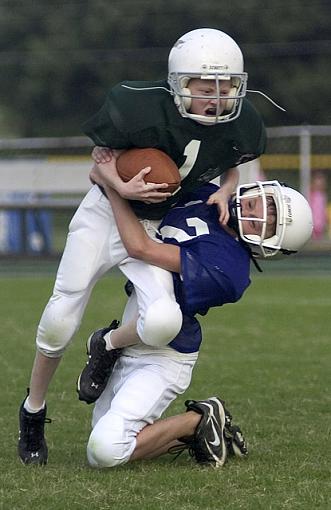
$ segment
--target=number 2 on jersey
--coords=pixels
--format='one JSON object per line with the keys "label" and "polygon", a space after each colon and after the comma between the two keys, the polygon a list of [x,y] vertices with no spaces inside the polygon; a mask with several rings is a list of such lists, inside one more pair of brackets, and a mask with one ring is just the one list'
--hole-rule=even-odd
{"label": "number 2 on jersey", "polygon": [[197,217],[186,218],[186,223],[188,227],[194,228],[195,232],[193,235],[188,234],[186,231],[180,228],[168,225],[161,227],[160,232],[163,240],[166,238],[174,238],[179,242],[183,242],[194,238],[203,235],[208,234],[209,232],[208,224],[204,221]]}

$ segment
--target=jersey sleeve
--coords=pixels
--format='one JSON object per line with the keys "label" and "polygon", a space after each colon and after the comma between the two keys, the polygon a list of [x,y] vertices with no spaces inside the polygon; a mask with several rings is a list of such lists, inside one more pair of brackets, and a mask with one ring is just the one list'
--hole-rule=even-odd
{"label": "jersey sleeve", "polygon": [[191,316],[197,313],[202,315],[206,314],[209,308],[235,302],[239,300],[245,290],[250,284],[249,273],[250,262],[248,253],[237,241],[230,239],[231,246],[225,246],[221,249],[218,241],[214,236],[208,235],[203,239],[194,239],[181,244],[181,273],[175,284],[175,289],[183,312]]}
{"label": "jersey sleeve", "polygon": [[162,148],[172,156],[168,149],[168,136],[167,131],[164,127],[165,118],[174,107],[172,98],[165,90],[166,81],[152,82],[123,81],[114,86],[109,92],[103,105],[97,113],[83,125],[83,130],[96,144],[117,149],[127,149],[133,147],[153,147]]}
{"label": "jersey sleeve", "polygon": [[131,146],[130,140],[123,121],[123,117],[120,110],[122,98],[118,92],[118,86],[117,86],[109,92],[103,105],[100,110],[83,125],[83,131],[96,145],[100,146],[109,147],[115,149],[125,149]]}

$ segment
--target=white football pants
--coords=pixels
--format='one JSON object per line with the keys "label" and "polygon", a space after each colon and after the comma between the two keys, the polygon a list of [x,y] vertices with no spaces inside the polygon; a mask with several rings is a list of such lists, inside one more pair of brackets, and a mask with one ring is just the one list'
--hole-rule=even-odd
{"label": "white football pants", "polygon": [[[156,348],[139,345],[126,349],[117,361],[112,374],[104,391],[96,403],[93,411],[92,430],[87,447],[87,457],[91,466],[100,468],[113,467],[128,462],[136,446],[136,436],[147,425],[160,418],[172,401],[186,390],[190,383],[193,369],[198,353],[184,354],[178,353],[169,347]],[[135,294],[130,299],[127,306],[123,322],[126,323],[126,316],[134,313],[134,304]]]}
{"label": "white football pants", "polygon": [[151,266],[129,257],[121,241],[109,201],[95,184],[83,200],[69,225],[69,232],[63,255],[58,270],[53,293],[43,313],[38,328],[36,341],[38,350],[48,357],[60,357],[79,327],[92,290],[97,281],[112,267],[118,266],[125,276],[134,284],[137,295],[138,311],[137,332],[143,343],[157,346],[166,345],[179,333],[182,323],[182,314],[175,298],[171,273],[155,266]]}

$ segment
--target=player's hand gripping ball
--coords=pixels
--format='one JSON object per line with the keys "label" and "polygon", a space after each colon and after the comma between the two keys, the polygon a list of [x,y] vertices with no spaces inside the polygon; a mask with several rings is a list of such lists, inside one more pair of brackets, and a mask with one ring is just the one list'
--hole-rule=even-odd
{"label": "player's hand gripping ball", "polygon": [[169,188],[166,188],[162,191],[172,193],[178,189],[181,181],[179,171],[177,166],[173,160],[168,155],[162,151],[154,148],[133,148],[122,153],[117,160],[116,165],[118,173],[123,181],[127,182],[137,175],[143,168],[151,167],[151,171],[144,178],[145,182],[158,183],[156,184],[167,183]]}

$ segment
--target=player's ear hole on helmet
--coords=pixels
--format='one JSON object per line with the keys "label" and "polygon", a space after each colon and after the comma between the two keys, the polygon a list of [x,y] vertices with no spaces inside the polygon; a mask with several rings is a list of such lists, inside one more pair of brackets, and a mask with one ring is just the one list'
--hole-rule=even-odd
{"label": "player's ear hole on helmet", "polygon": [[[190,97],[183,97],[183,102],[184,106],[186,110],[189,110],[192,104],[192,98]],[[182,92],[183,96],[191,96],[191,92],[189,88],[185,87],[182,90]]]}
{"label": "player's ear hole on helmet", "polygon": [[[224,111],[227,112],[231,111],[235,105],[235,99],[228,99],[226,102],[225,106]],[[231,88],[228,95],[231,97],[232,96],[236,96],[237,94],[237,87],[231,87]]]}
{"label": "player's ear hole on helmet", "polygon": [[269,196],[266,197],[267,207],[267,225],[265,237],[266,238],[268,239],[276,234],[277,212],[276,204],[275,203],[273,197]]}

